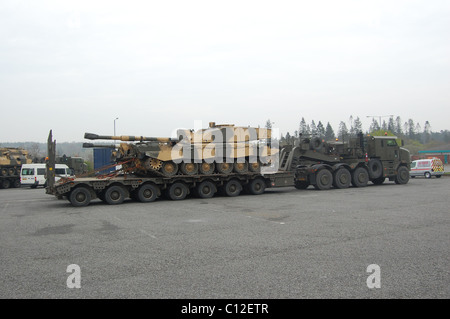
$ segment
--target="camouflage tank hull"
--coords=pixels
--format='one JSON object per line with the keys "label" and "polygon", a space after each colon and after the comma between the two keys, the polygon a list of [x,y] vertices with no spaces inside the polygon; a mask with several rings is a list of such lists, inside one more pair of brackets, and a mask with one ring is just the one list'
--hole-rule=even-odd
{"label": "camouflage tank hull", "polygon": [[28,151],[24,150],[20,148],[0,148],[0,188],[20,187],[20,172],[22,164],[29,164],[33,161],[29,157]]}
{"label": "camouflage tank hull", "polygon": [[210,127],[196,132],[189,130],[177,130],[178,139],[129,136],[99,136],[94,134],[86,133],[85,138],[95,140],[103,139],[136,142],[138,143],[120,143],[118,146],[114,145],[84,144],[84,147],[113,147],[117,150],[113,152],[116,162],[121,164],[124,171],[143,176],[158,176],[171,177],[177,175],[197,175],[220,174],[245,174],[249,172],[259,173],[263,166],[270,165],[270,158],[276,154],[270,146],[271,130],[267,129],[244,127],[236,127],[232,125],[216,125],[210,122]]}

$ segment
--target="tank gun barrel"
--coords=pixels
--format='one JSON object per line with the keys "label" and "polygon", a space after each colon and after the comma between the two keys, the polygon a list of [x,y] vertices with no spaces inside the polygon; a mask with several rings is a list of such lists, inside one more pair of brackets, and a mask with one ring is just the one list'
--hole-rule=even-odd
{"label": "tank gun barrel", "polygon": [[125,136],[127,135],[121,136],[99,135],[91,133],[85,133],[84,137],[85,139],[96,140],[110,140],[131,141],[137,141],[141,142],[146,141],[169,142],[177,142],[178,140],[179,139],[167,138],[152,137],[136,136]]}
{"label": "tank gun barrel", "polygon": [[82,147],[85,148],[110,148],[114,149],[117,148],[116,145],[112,144],[101,144],[87,143],[83,143]]}

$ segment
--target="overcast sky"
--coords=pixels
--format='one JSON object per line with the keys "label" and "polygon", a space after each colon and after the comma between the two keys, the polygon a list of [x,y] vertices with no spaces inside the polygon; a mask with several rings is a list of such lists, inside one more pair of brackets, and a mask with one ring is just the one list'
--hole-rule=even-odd
{"label": "overcast sky", "polygon": [[79,1],[0,1],[0,142],[36,141],[45,143],[50,128],[58,142],[83,141],[84,132],[113,135],[116,116],[116,133],[123,135],[169,136],[175,128],[193,128],[195,120],[202,120],[205,128],[210,121],[240,125],[263,126],[269,117],[283,134],[296,131],[303,116],[309,124],[312,120],[331,123],[337,131],[339,121],[359,116],[367,130],[372,119],[366,116],[400,115],[404,123],[410,117],[422,125],[429,120],[434,132],[450,128],[450,1],[379,1],[244,1]]}

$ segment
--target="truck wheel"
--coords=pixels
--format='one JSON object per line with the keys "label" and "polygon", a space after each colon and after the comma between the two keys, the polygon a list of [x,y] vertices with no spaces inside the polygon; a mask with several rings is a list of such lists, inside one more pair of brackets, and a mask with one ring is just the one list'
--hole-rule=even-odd
{"label": "truck wheel", "polygon": [[217,190],[216,186],[211,182],[209,181],[202,181],[204,182],[199,183],[196,188],[196,195],[201,198],[209,198],[213,197]]}
{"label": "truck wheel", "polygon": [[321,138],[317,137],[314,137],[310,142],[310,147],[311,149],[316,151],[319,152],[321,151],[323,147],[323,143]]}
{"label": "truck wheel", "polygon": [[351,183],[351,175],[347,168],[342,168],[337,170],[334,174],[334,178],[333,185],[335,188],[342,189],[350,187]]}
{"label": "truck wheel", "polygon": [[238,196],[242,190],[242,186],[239,181],[235,179],[232,179],[227,182],[226,182],[224,186],[223,185],[222,193],[227,196],[232,197]]}
{"label": "truck wheel", "polygon": [[310,184],[308,182],[300,181],[295,181],[295,188],[301,190],[307,189],[308,188]]}
{"label": "truck wheel", "polygon": [[395,183],[398,184],[407,184],[409,180],[409,170],[405,166],[401,166],[398,170],[395,179]]}
{"label": "truck wheel", "polygon": [[432,176],[430,172],[427,172],[424,174],[425,178],[429,178],[428,179],[432,177]]}
{"label": "truck wheel", "polygon": [[167,193],[168,197],[172,200],[181,200],[185,199],[187,195],[189,190],[187,186],[184,183],[180,182],[175,182],[174,184],[170,185],[170,186],[167,191]]}
{"label": "truck wheel", "polygon": [[85,187],[81,186],[72,190],[69,196],[69,200],[74,207],[81,207],[86,206],[90,203],[91,199],[91,194],[89,190]]}
{"label": "truck wheel", "polygon": [[316,173],[316,182],[314,186],[316,190],[326,190],[331,188],[333,181],[333,176],[331,172],[327,169],[321,169],[320,171]]}
{"label": "truck wheel", "polygon": [[156,199],[158,195],[158,187],[152,184],[145,184],[141,186],[140,186],[137,192],[137,199],[141,202],[153,202],[151,201],[157,200]]}
{"label": "truck wheel", "polygon": [[370,179],[376,179],[382,176],[383,171],[383,167],[382,162],[378,159],[371,159],[368,163],[368,168]]}
{"label": "truck wheel", "polygon": [[369,175],[366,169],[362,167],[358,167],[353,171],[352,180],[352,185],[356,187],[366,187],[369,180]]}
{"label": "truck wheel", "polygon": [[255,195],[259,195],[264,193],[266,185],[264,180],[261,178],[257,178],[252,180],[251,180],[247,186],[247,189],[250,194]]}
{"label": "truck wheel", "polygon": [[113,185],[106,189],[104,196],[106,203],[107,203],[111,205],[115,205],[123,203],[124,200],[126,195],[124,189],[120,186],[117,185]]}

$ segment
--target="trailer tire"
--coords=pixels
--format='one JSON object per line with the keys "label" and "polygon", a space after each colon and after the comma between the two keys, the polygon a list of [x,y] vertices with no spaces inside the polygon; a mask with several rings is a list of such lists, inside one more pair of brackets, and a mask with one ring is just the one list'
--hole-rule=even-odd
{"label": "trailer tire", "polygon": [[168,197],[172,200],[181,200],[185,199],[189,191],[188,187],[183,183],[181,182],[176,182],[168,187],[167,192]]}
{"label": "trailer tire", "polygon": [[330,189],[333,183],[333,176],[331,172],[327,169],[323,169],[319,170],[316,174],[316,182],[313,186],[318,190],[325,190]]}
{"label": "trailer tire", "polygon": [[4,179],[4,181],[3,179],[0,185],[2,187],[0,188],[7,189],[10,187],[10,181],[8,179]]}
{"label": "trailer tire", "polygon": [[136,196],[136,197],[139,201],[144,203],[148,202],[152,202],[157,199],[158,193],[158,187],[152,184],[142,184],[137,191]]}
{"label": "trailer tire", "polygon": [[242,190],[242,186],[239,181],[235,179],[231,179],[225,183],[222,189],[222,193],[227,196],[232,197],[238,196]]}
{"label": "trailer tire", "polygon": [[259,195],[264,193],[265,191],[266,186],[265,181],[261,178],[258,178],[251,180],[247,186],[247,190],[250,194],[255,195]]}
{"label": "trailer tire", "polygon": [[106,189],[104,196],[105,198],[105,202],[111,205],[115,205],[123,203],[125,199],[126,194],[124,189],[120,186],[116,185],[112,185]]}
{"label": "trailer tire", "polygon": [[351,179],[351,174],[348,169],[344,168],[342,168],[337,170],[334,174],[333,186],[336,188],[340,189],[344,189],[350,187],[352,178]]}
{"label": "trailer tire", "polygon": [[199,198],[209,198],[213,197],[217,190],[216,186],[210,181],[203,181],[196,186],[195,193]]}
{"label": "trailer tire", "polygon": [[376,179],[382,176],[383,172],[383,167],[382,162],[378,159],[371,159],[368,163],[368,170],[370,178],[371,179]]}
{"label": "trailer tire", "polygon": [[369,180],[369,174],[367,170],[365,168],[361,167],[357,167],[353,172],[352,177],[352,185],[356,187],[366,187]]}
{"label": "trailer tire", "polygon": [[83,207],[89,205],[90,202],[92,197],[91,194],[90,190],[83,186],[80,186],[72,190],[69,196],[69,200],[74,207]]}
{"label": "trailer tire", "polygon": [[21,187],[21,183],[19,179],[17,179],[12,183],[12,187],[15,188],[19,188]]}
{"label": "trailer tire", "polygon": [[395,183],[398,184],[407,184],[409,181],[409,171],[407,167],[403,166],[402,166],[398,168],[396,177],[395,178]]}

